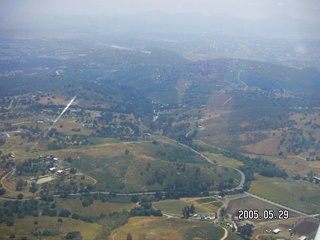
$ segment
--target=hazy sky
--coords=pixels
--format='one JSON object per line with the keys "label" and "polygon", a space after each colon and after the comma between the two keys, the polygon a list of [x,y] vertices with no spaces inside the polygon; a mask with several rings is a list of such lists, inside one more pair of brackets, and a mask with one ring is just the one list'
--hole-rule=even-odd
{"label": "hazy sky", "polygon": [[220,13],[224,13],[249,19],[257,19],[276,14],[283,13],[299,18],[311,20],[320,23],[320,0],[0,0],[0,13],[2,17],[17,15],[43,13],[87,15],[101,15],[119,13],[135,13],[159,10],[171,13],[184,12],[194,12],[206,15]]}

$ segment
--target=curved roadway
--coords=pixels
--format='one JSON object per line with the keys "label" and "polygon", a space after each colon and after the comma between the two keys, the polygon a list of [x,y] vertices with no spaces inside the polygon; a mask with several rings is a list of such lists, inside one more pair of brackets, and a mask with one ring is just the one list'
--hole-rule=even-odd
{"label": "curved roadway", "polygon": [[[199,155],[208,162],[214,165],[222,167],[225,165],[218,164],[214,162],[203,154],[197,151],[191,147],[184,144],[178,142],[178,144],[184,147],[188,148],[195,153]],[[230,191],[237,190],[241,190],[243,187],[245,180],[245,176],[243,172],[238,169],[234,168],[230,168],[239,172],[241,176],[240,182],[237,187],[230,189]],[[151,195],[156,193],[153,191],[148,191],[150,192],[146,192],[126,193],[116,193],[116,195],[120,196],[124,196],[143,195]],[[7,200],[18,200],[20,199],[14,199],[10,198],[0,197],[0,199]],[[90,192],[93,194],[97,193],[104,194],[110,194],[110,192]],[[76,193],[72,194],[68,194],[71,196],[75,196],[85,194],[83,193]],[[1,183],[3,183],[3,181],[5,178],[11,171],[7,174],[1,179]],[[35,199],[35,197],[31,197],[33,198],[26,198],[20,200],[22,200]],[[54,197],[58,197],[60,195],[54,195]],[[174,140],[167,137],[164,137],[171,140]],[[36,199],[40,199],[37,197],[36,197]],[[6,189],[10,191],[12,190]],[[5,188],[4,184],[3,185]]]}
{"label": "curved roadway", "polygon": [[[195,153],[199,155],[208,162],[214,165],[221,166],[219,167],[224,167],[224,165],[218,164],[214,162],[203,154],[197,151],[191,147],[189,146],[178,142],[178,144],[187,148],[188,148]],[[241,190],[243,187],[245,180],[245,174],[240,170],[236,168],[228,167],[229,168],[236,170],[241,176],[240,182],[239,183],[237,187],[230,189],[230,191],[237,190]]]}

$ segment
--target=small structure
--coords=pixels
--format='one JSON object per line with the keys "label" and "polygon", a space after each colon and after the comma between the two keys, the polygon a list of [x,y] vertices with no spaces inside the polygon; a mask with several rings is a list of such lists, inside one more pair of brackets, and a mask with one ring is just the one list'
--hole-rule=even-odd
{"label": "small structure", "polygon": [[6,132],[0,132],[0,137],[5,138],[3,139],[10,138],[10,135]]}
{"label": "small structure", "polygon": [[279,229],[275,229],[271,232],[274,234],[276,234],[280,233],[281,230]]}
{"label": "small structure", "polygon": [[55,162],[55,163],[59,161],[59,159],[55,157],[50,155],[46,155],[44,158],[45,161],[51,162]]}
{"label": "small structure", "polygon": [[56,174],[62,177],[65,176],[69,175],[71,173],[68,171],[62,170],[58,170]]}
{"label": "small structure", "polygon": [[301,240],[307,240],[307,237],[306,236],[302,236],[298,239]]}
{"label": "small structure", "polygon": [[207,220],[213,220],[216,218],[214,216],[206,213],[202,214],[199,214],[196,218],[196,219]]}
{"label": "small structure", "polygon": [[313,177],[315,181],[320,181],[320,178],[318,177],[314,177],[316,176]]}

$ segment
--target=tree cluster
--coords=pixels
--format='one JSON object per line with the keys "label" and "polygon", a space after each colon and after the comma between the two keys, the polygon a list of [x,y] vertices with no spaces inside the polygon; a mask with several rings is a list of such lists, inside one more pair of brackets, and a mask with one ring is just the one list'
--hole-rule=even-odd
{"label": "tree cluster", "polygon": [[[140,206],[138,207],[134,207],[136,208],[131,209],[130,214],[130,216],[162,216],[162,214],[161,210],[157,209],[154,209],[152,206],[152,201],[151,203],[150,199],[144,198],[139,202]],[[137,199],[131,199],[135,201]]]}
{"label": "tree cluster", "polygon": [[22,201],[5,201],[4,203],[0,204],[0,223],[4,222],[8,225],[12,226],[14,223],[14,219],[17,217],[22,218],[26,216],[38,216],[41,208],[38,200],[34,200]]}
{"label": "tree cluster", "polygon": [[170,183],[166,185],[164,189],[165,193],[165,197],[169,199],[178,199],[182,197],[189,197],[204,196],[208,196],[209,194],[208,185],[210,185],[210,183],[206,183],[198,179],[190,179],[189,181],[185,181],[181,179],[176,179],[173,184]]}
{"label": "tree cluster", "polygon": [[238,227],[238,231],[242,236],[247,237],[251,237],[253,232],[253,227],[255,227],[251,224],[249,224],[247,223],[246,225]]}
{"label": "tree cluster", "polygon": [[202,146],[193,144],[193,148],[199,151],[207,151],[212,152],[217,154],[221,154],[226,157],[235,159],[243,163],[243,166],[238,168],[244,173],[246,177],[244,186],[243,190],[247,191],[249,188],[252,181],[255,180],[254,173],[258,173],[263,176],[268,177],[273,177],[286,178],[289,176],[284,169],[281,169],[269,160],[263,159],[260,157],[253,158],[237,153],[219,149],[209,146]]}
{"label": "tree cluster", "polygon": [[194,214],[195,212],[195,206],[192,204],[191,206],[187,206],[182,209],[182,216],[187,219],[191,216],[190,215]]}

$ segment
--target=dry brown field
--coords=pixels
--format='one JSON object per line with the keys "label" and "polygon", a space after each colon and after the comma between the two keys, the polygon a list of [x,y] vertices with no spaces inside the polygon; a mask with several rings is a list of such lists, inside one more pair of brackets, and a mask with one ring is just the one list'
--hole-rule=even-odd
{"label": "dry brown field", "polygon": [[[28,239],[41,239],[60,240],[69,232],[76,231],[80,232],[84,240],[90,240],[94,239],[99,233],[101,225],[94,223],[86,223],[86,222],[69,218],[62,218],[63,222],[61,223],[58,222],[58,217],[53,217],[41,216],[39,217],[27,217],[20,219],[16,219],[13,227],[9,227],[2,224],[0,226],[0,239],[10,239],[10,234],[15,234],[15,239],[22,239],[22,237],[26,237]],[[51,237],[35,237],[32,233],[36,228],[42,232],[45,230],[56,231],[60,233],[59,235]],[[33,224],[36,220],[39,224]]]}
{"label": "dry brown field", "polygon": [[89,216],[98,216],[103,213],[104,214],[106,214],[112,212],[120,212],[124,210],[130,211],[134,206],[134,204],[132,203],[120,203],[102,202],[99,200],[95,200],[92,205],[83,208],[81,200],[79,198],[73,199],[74,198],[68,199],[64,199],[58,198],[55,200],[58,207],[62,209],[66,209],[72,212],[75,212],[80,215]]}
{"label": "dry brown field", "polygon": [[[251,239],[274,239],[275,235],[279,239],[285,239],[298,240],[301,236],[305,236],[309,239],[313,239],[320,223],[312,219],[299,218],[301,219],[295,219],[281,222],[277,221],[271,222],[263,224],[256,229]],[[280,233],[276,235],[271,232],[275,229],[280,229]]]}
{"label": "dry brown field", "polygon": [[302,235],[309,237],[311,240],[311,236],[315,236],[316,233],[319,226],[319,222],[317,222],[313,220],[302,220],[297,223],[292,229],[297,234],[301,236],[304,236]]}
{"label": "dry brown field", "polygon": [[216,227],[210,223],[198,221],[194,221],[176,218],[156,217],[134,217],[130,218],[128,224],[117,229],[112,232],[110,239],[113,240],[122,240],[127,238],[127,234],[131,233],[133,239],[143,239],[147,240],[164,239],[171,240],[194,239],[220,239],[224,235],[224,231],[220,227]]}
{"label": "dry brown field", "polygon": [[178,232],[183,228],[191,227],[186,224],[182,224],[183,220],[179,220],[182,222],[178,225],[175,219],[171,219],[151,217],[133,217],[135,218],[130,218],[128,224],[113,231],[111,235],[111,240],[121,240],[126,239],[128,233],[131,233],[133,239],[144,239],[148,240],[165,238],[163,239],[175,239],[177,240],[182,239],[182,235]]}
{"label": "dry brown field", "polygon": [[[277,155],[279,151],[277,148],[279,145],[281,138],[280,134],[275,131],[271,131],[273,132],[277,135],[274,136],[273,137],[271,132],[264,132],[264,133],[269,135],[269,137],[257,143],[253,144],[246,145],[244,149],[249,152],[256,153],[254,154],[259,154],[273,156]],[[241,135],[240,138],[242,137],[244,141],[246,141],[250,138],[250,134],[248,137],[247,135],[249,134],[243,134],[245,135]]]}

